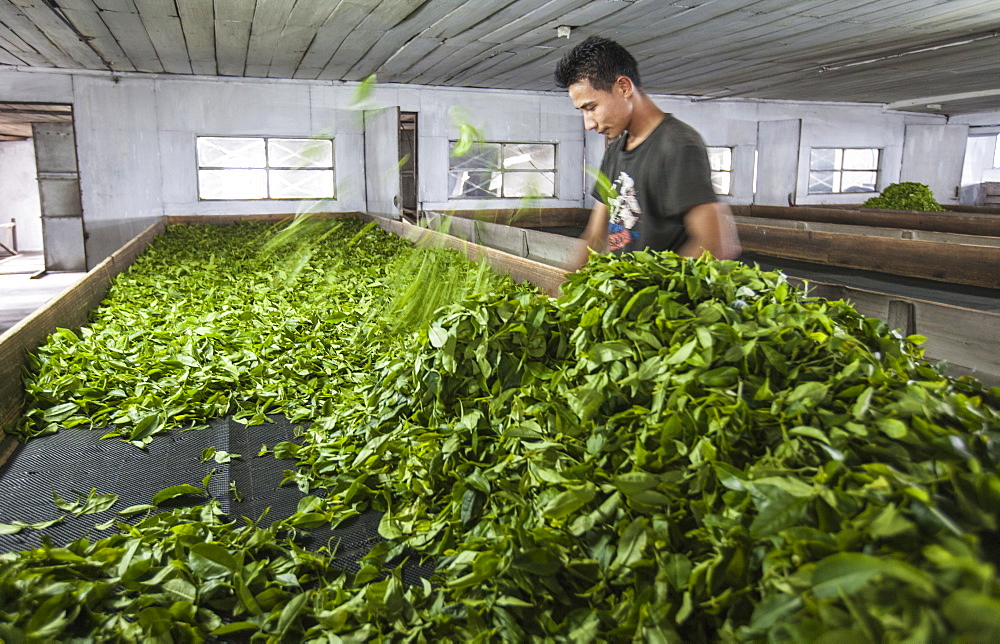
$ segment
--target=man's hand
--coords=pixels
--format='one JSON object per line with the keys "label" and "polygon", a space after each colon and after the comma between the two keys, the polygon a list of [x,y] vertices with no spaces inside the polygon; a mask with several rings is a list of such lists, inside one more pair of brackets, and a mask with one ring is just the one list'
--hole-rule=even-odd
{"label": "man's hand", "polygon": [[576,271],[583,267],[589,259],[589,249],[599,252],[607,252],[608,208],[603,202],[597,202],[592,210],[585,230],[580,238],[582,242],[575,251],[572,263],[571,270]]}
{"label": "man's hand", "polygon": [[688,235],[688,241],[678,250],[678,254],[690,257],[700,257],[705,250],[709,251],[715,259],[734,259],[740,255],[741,249],[735,223],[729,206],[722,202],[700,204],[692,208],[686,214],[684,220]]}

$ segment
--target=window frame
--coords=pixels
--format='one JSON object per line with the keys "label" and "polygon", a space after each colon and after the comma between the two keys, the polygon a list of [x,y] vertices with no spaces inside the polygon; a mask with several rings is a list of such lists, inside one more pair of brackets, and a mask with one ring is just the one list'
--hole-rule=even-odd
{"label": "window frame", "polygon": [[[449,138],[448,145],[448,200],[470,200],[537,199],[558,199],[558,166],[559,144],[553,141],[477,141],[473,145],[500,145],[500,162],[498,168],[464,168],[456,167],[452,164],[456,158],[451,153],[458,140]],[[520,145],[543,145],[552,147],[552,169],[504,169],[503,164],[503,154],[505,146],[517,146]],[[499,195],[495,196],[491,195],[477,195],[473,196],[457,195],[452,195],[451,176],[454,171],[472,171],[500,173]],[[552,173],[552,195],[544,195],[504,196],[504,175],[513,174],[545,174]]]}
{"label": "window frame", "polygon": [[[733,196],[734,158],[735,146],[706,146],[706,153],[708,154],[709,162],[710,178],[714,178],[716,174],[724,174],[728,176],[728,192],[715,192],[720,196]],[[716,170],[711,167],[711,150],[728,150],[729,156],[729,170]],[[715,181],[712,180],[713,190],[715,190]]]}
{"label": "window frame", "polygon": [[[882,175],[882,163],[884,156],[884,149],[877,147],[810,147],[809,152],[807,186],[807,195],[857,195],[878,194]],[[872,190],[851,191],[843,191],[843,176],[844,172],[873,172],[875,176]],[[851,168],[845,169],[843,160],[846,152],[852,150],[874,151],[876,155],[875,168]],[[812,164],[813,153],[819,150],[833,150],[836,158],[836,153],[840,151],[840,161],[839,166],[832,169],[813,169]],[[835,191],[813,191],[811,188],[814,182],[813,177],[815,173],[829,173],[831,172],[840,177],[839,185],[841,190]]]}
{"label": "window frame", "polygon": [[[248,201],[260,202],[271,201],[282,202],[297,201],[337,200],[336,170],[336,146],[335,137],[294,136],[282,135],[244,135],[228,134],[220,135],[196,134],[195,140],[196,191],[198,201],[217,202]],[[265,197],[237,197],[207,198],[202,196],[201,183],[201,170],[262,170],[265,174]],[[222,166],[202,165],[199,156],[198,144],[200,139],[253,139],[262,141],[264,150],[264,166]],[[288,171],[286,170],[325,171],[331,172],[331,192],[329,196],[271,197],[271,171]],[[330,142],[330,165],[309,167],[279,166],[270,166],[270,140],[321,142]]]}

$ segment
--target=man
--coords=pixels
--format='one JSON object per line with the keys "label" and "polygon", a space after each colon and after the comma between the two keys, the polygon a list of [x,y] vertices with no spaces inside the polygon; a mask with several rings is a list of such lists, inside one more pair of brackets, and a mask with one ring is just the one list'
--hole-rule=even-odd
{"label": "man", "polygon": [[704,142],[694,129],[658,108],[642,89],[635,59],[619,43],[592,35],[560,60],[555,73],[556,85],[567,89],[574,104],[583,114],[586,130],[594,129],[614,140],[606,151],[601,166],[601,173],[611,185],[602,187],[600,179],[593,195],[598,199],[582,238],[586,244],[577,260],[580,267],[588,260],[588,247],[597,251],[670,250],[684,256],[697,257],[707,250],[717,259],[737,258],[741,251],[730,209],[715,196]]}

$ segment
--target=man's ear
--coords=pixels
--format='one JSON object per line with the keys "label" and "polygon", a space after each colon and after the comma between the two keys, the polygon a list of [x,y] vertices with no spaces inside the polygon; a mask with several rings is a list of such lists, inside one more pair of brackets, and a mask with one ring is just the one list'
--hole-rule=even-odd
{"label": "man's ear", "polygon": [[631,98],[634,92],[634,86],[630,78],[627,76],[622,75],[616,79],[615,84],[620,90],[625,98]]}

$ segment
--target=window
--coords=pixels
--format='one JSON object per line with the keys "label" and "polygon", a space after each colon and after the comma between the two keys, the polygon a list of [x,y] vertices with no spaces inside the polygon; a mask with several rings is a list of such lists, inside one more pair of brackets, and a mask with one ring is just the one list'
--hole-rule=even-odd
{"label": "window", "polygon": [[996,138],[994,155],[993,168],[995,169],[1000,168],[1000,133],[998,133]]}
{"label": "window", "polygon": [[728,147],[708,147],[707,149],[711,173],[711,178],[715,193],[719,195],[731,195],[732,179],[732,148]]}
{"label": "window", "polygon": [[[450,157],[449,180],[449,198],[490,198],[555,197],[555,165],[556,145],[547,143],[506,143],[480,142],[475,144],[464,154]],[[451,141],[451,150],[455,151],[456,141]]]}
{"label": "window", "polygon": [[838,148],[813,148],[810,155],[809,194],[864,193],[876,192],[880,154],[880,149]]}
{"label": "window", "polygon": [[313,199],[334,198],[333,141],[328,139],[249,137],[197,137],[198,184],[199,200],[297,199]]}

